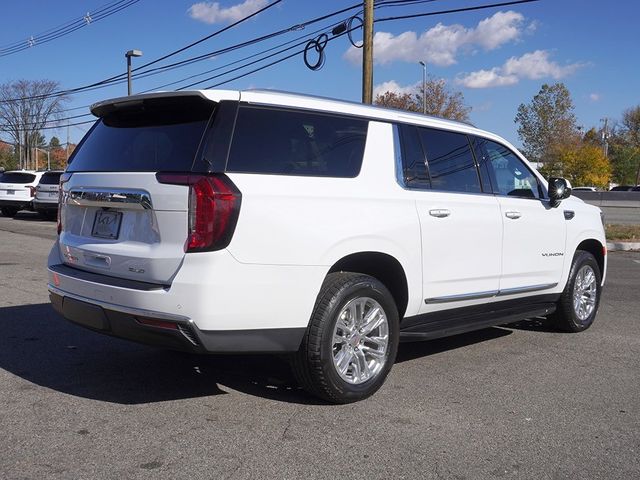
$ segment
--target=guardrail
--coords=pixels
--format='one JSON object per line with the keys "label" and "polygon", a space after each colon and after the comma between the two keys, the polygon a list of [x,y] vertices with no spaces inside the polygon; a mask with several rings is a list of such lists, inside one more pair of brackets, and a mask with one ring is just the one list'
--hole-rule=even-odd
{"label": "guardrail", "polygon": [[635,208],[640,208],[640,192],[619,191],[613,192],[609,191],[603,192],[573,191],[572,195],[582,199],[587,203],[601,207],[612,207]]}

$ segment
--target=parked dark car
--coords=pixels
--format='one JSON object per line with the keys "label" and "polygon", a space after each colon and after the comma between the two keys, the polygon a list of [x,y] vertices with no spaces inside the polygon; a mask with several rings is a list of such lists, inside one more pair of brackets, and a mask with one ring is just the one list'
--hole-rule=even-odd
{"label": "parked dark car", "polygon": [[618,185],[620,186],[616,186],[610,189],[610,191],[631,191],[634,187],[635,186],[627,185]]}

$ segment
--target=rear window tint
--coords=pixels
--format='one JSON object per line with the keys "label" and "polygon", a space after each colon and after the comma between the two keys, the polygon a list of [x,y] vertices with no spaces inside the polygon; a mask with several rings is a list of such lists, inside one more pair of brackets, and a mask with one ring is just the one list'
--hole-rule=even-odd
{"label": "rear window tint", "polygon": [[368,124],[366,120],[343,116],[302,111],[242,106],[239,110],[226,170],[232,172],[331,177],[356,177],[361,169]]}
{"label": "rear window tint", "polygon": [[39,182],[39,184],[48,185],[54,184],[58,184],[61,176],[62,172],[45,172],[41,178]]}
{"label": "rear window tint", "polygon": [[89,171],[191,171],[203,134],[215,104],[198,98],[186,97],[150,99],[131,106],[106,113],[89,133],[72,157],[67,172]]}
{"label": "rear window tint", "polygon": [[3,183],[22,184],[26,184],[34,182],[36,178],[36,175],[28,173],[16,172],[7,172],[2,174],[0,181]]}

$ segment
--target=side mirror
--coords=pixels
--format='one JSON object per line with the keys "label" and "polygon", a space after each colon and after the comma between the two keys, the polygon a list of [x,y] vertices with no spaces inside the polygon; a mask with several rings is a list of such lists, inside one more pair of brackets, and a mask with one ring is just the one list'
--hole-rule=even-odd
{"label": "side mirror", "polygon": [[569,181],[563,178],[551,177],[548,182],[548,191],[550,202],[551,207],[556,207],[560,205],[561,200],[568,198],[571,194],[571,185]]}

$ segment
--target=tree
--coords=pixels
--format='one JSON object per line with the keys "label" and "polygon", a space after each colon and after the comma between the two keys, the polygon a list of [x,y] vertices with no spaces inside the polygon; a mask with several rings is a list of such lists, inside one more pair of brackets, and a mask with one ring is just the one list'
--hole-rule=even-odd
{"label": "tree", "polygon": [[573,185],[578,186],[595,186],[607,189],[611,172],[611,167],[600,146],[592,143],[583,141],[580,145],[576,146],[572,145],[561,146],[557,148],[558,159],[562,166],[562,175],[570,180]]}
{"label": "tree", "polygon": [[7,143],[0,140],[0,166],[6,170],[11,170],[17,168],[17,162],[15,156],[15,152],[12,145]]}
{"label": "tree", "polygon": [[623,133],[625,136],[629,146],[635,153],[637,167],[634,184],[640,184],[640,155],[637,154],[640,150],[640,105],[625,111],[622,119]]}
{"label": "tree", "polygon": [[579,140],[575,116],[573,112],[574,108],[570,93],[564,84],[557,83],[552,85],[544,84],[528,105],[520,104],[514,122],[518,124],[518,134],[523,143],[522,152],[533,162],[556,162],[557,149]]}
{"label": "tree", "polygon": [[69,96],[53,94],[59,89],[59,83],[51,80],[19,80],[12,82],[8,82],[0,85],[0,130],[6,132],[13,141],[19,157],[19,166],[23,168],[34,166],[33,157],[33,148],[45,140],[41,133],[44,127],[54,126],[61,117],[64,104],[69,100]]}
{"label": "tree", "polygon": [[[464,104],[464,97],[462,93],[458,91],[450,91],[444,79],[434,79],[429,77],[426,83],[426,113],[432,115],[449,119],[461,121],[468,121],[471,108]],[[421,83],[413,92],[407,93],[399,93],[388,91],[377,95],[374,101],[376,105],[422,113],[423,111],[423,87]]]}

